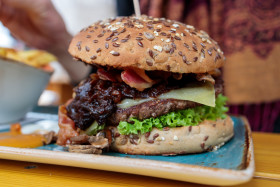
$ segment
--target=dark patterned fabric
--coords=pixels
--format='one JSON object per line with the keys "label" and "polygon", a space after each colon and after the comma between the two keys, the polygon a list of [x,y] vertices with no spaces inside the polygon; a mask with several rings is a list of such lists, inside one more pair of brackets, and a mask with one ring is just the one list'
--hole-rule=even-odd
{"label": "dark patterned fabric", "polygon": [[[276,0],[187,0],[140,0],[142,14],[146,14],[156,17],[165,17],[168,19],[178,20],[194,26],[199,29],[204,30],[219,43],[226,55],[229,63],[233,63],[240,64],[232,66],[226,64],[224,73],[226,84],[226,88],[231,86],[230,92],[227,93],[233,103],[230,107],[230,112],[234,114],[239,114],[247,116],[253,130],[270,132],[273,131],[275,121],[280,115],[280,87],[277,83],[279,75],[277,75],[277,67],[280,71],[279,62],[280,52],[274,50],[277,46],[280,50],[280,1]],[[244,82],[243,86],[249,85],[247,90],[243,90],[241,86],[230,85],[230,83],[236,84]],[[241,68],[247,68],[245,73],[236,72]],[[258,61],[258,67],[254,66],[254,59]],[[270,65],[269,71],[265,71],[266,65]],[[242,96],[238,97],[239,91],[242,91]],[[237,62],[232,62],[232,59],[238,59]],[[241,64],[250,64],[245,67]],[[255,82],[252,76],[257,77]],[[246,78],[246,71],[249,72]]]}

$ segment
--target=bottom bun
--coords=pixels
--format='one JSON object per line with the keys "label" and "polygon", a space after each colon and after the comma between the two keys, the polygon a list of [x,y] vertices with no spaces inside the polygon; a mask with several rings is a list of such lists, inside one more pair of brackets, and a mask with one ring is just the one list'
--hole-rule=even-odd
{"label": "bottom bun", "polygon": [[219,119],[215,121],[204,121],[196,126],[188,126],[172,128],[166,128],[162,130],[155,128],[149,133],[141,135],[124,135],[116,136],[116,134],[120,135],[119,134],[116,127],[111,127],[114,132],[115,136],[111,146],[111,149],[118,152],[129,154],[152,155],[171,155],[184,154],[197,153],[214,150],[218,148],[233,137],[234,134],[233,123],[232,119],[229,116],[225,119]]}

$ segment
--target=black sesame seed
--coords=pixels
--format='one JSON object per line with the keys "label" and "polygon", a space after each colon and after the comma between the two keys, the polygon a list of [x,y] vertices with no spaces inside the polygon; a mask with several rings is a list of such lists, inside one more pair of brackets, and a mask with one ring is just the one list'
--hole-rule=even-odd
{"label": "black sesame seed", "polygon": [[116,34],[113,32],[108,36],[111,38]]}
{"label": "black sesame seed", "polygon": [[140,41],[138,41],[138,45],[141,47],[143,47],[143,43]]}
{"label": "black sesame seed", "polygon": [[86,38],[91,38],[91,35],[87,35]]}
{"label": "black sesame seed", "polygon": [[142,33],[137,34],[140,36],[141,36],[144,34]]}
{"label": "black sesame seed", "polygon": [[126,30],[126,28],[125,28],[121,31],[120,32],[120,33],[124,33]]}
{"label": "black sesame seed", "polygon": [[98,40],[93,40],[93,43],[98,43]]}
{"label": "black sesame seed", "polygon": [[95,30],[90,30],[89,33],[93,33],[94,31]]}
{"label": "black sesame seed", "polygon": [[177,36],[175,36],[173,37],[177,40],[181,40],[181,38]]}
{"label": "black sesame seed", "polygon": [[184,43],[183,45],[189,50],[190,50],[190,48],[188,44]]}
{"label": "black sesame seed", "polygon": [[200,145],[203,150],[205,146],[205,143],[201,143],[201,145]]}
{"label": "black sesame seed", "polygon": [[164,36],[168,35],[164,32],[161,32],[160,35]]}
{"label": "black sesame seed", "polygon": [[177,53],[181,56],[183,56],[183,55],[182,51],[180,51]]}
{"label": "black sesame seed", "polygon": [[157,32],[160,32],[162,30],[160,29],[156,29]]}
{"label": "black sesame seed", "polygon": [[107,26],[103,25],[100,27],[104,28]]}
{"label": "black sesame seed", "polygon": [[169,53],[172,54],[174,53],[174,48],[171,48]]}
{"label": "black sesame seed", "polygon": [[153,65],[153,61],[149,59],[147,59],[146,62],[148,66],[152,66]]}
{"label": "black sesame seed", "polygon": [[124,38],[130,39],[130,34],[129,34]]}
{"label": "black sesame seed", "polygon": [[153,140],[154,140],[160,135],[157,133],[153,135]]}
{"label": "black sesame seed", "polygon": [[192,48],[195,50],[193,51],[197,51],[197,47],[195,42],[192,42]]}
{"label": "black sesame seed", "polygon": [[200,43],[203,48],[207,47],[202,43]]}
{"label": "black sesame seed", "polygon": [[212,55],[212,53],[210,49],[206,51],[208,52],[208,53],[211,57]]}
{"label": "black sesame seed", "polygon": [[90,57],[91,60],[95,60],[97,57],[98,56],[94,55]]}
{"label": "black sesame seed", "polygon": [[136,40],[143,40],[143,38],[141,37],[136,37]]}
{"label": "black sesame seed", "polygon": [[116,37],[113,39],[112,38],[112,42],[114,42],[118,40],[120,38]]}
{"label": "black sesame seed", "polygon": [[150,56],[150,57],[154,58],[154,54],[152,50],[149,50],[148,52]]}
{"label": "black sesame seed", "polygon": [[108,49],[109,47],[109,45],[106,41],[105,46],[105,48]]}
{"label": "black sesame seed", "polygon": [[176,44],[175,43],[171,43],[171,45],[175,50],[176,48]]}
{"label": "black sesame seed", "polygon": [[169,30],[169,32],[174,33],[175,33],[177,32],[173,30]]}
{"label": "black sesame seed", "polygon": [[85,46],[85,49],[88,53],[90,50],[91,49],[87,46]]}
{"label": "black sesame seed", "polygon": [[104,36],[104,34],[102,33],[96,36],[99,37],[99,38]]}
{"label": "black sesame seed", "polygon": [[106,30],[103,30],[102,33],[105,34],[106,32]]}
{"label": "black sesame seed", "polygon": [[106,40],[107,41],[111,40],[113,38],[111,37],[107,37]]}
{"label": "black sesame seed", "polygon": [[125,38],[121,40],[121,43],[124,43],[128,41],[128,38]]}
{"label": "black sesame seed", "polygon": [[193,60],[195,63],[198,59],[198,57],[194,57]]}
{"label": "black sesame seed", "polygon": [[113,56],[119,56],[121,54],[119,52],[113,51],[115,52],[111,53]]}
{"label": "black sesame seed", "polygon": [[101,48],[99,48],[95,51],[98,53],[101,52]]}
{"label": "black sesame seed", "polygon": [[188,64],[188,65],[192,63],[188,61],[185,55],[183,55],[182,58],[184,63]]}
{"label": "black sesame seed", "polygon": [[117,43],[115,43],[111,44],[115,47],[119,47],[121,45]]}

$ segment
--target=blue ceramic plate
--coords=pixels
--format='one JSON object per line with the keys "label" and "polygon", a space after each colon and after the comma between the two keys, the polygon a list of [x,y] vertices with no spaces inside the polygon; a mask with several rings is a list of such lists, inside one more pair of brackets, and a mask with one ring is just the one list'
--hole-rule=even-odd
{"label": "blue ceramic plate", "polygon": [[191,182],[216,185],[232,185],[246,182],[252,178],[254,170],[253,145],[252,144],[250,128],[246,119],[242,117],[233,117],[235,137],[232,139],[219,149],[216,151],[195,154],[172,156],[155,156],[129,155],[111,152],[100,155],[89,155],[74,153],[68,153],[63,147],[53,144],[44,146],[34,149],[29,149],[0,147],[0,158],[20,160],[47,163],[96,169],[115,171],[166,178]]}

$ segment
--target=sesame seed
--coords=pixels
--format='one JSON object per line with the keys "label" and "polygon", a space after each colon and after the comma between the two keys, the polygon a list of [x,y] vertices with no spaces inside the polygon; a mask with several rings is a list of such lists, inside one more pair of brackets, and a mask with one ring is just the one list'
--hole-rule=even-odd
{"label": "sesame seed", "polygon": [[211,57],[212,55],[212,53],[210,49],[206,51],[208,52],[208,53]]}
{"label": "sesame seed", "polygon": [[175,28],[171,28],[172,31],[176,31],[176,29]]}
{"label": "sesame seed", "polygon": [[170,52],[171,47],[169,46],[171,45],[166,44],[164,46],[163,44],[163,49],[166,53]]}
{"label": "sesame seed", "polygon": [[98,53],[101,52],[101,48],[99,48],[95,51]]}
{"label": "sesame seed", "polygon": [[141,47],[143,47],[143,43],[140,41],[138,41],[137,44]]}
{"label": "sesame seed", "polygon": [[163,137],[161,137],[161,140],[164,141],[166,139]]}
{"label": "sesame seed", "polygon": [[121,40],[121,43],[124,43],[128,41],[128,38],[125,38]]}
{"label": "sesame seed", "polygon": [[144,35],[148,40],[152,41],[155,37],[153,34],[148,32],[144,32]]}
{"label": "sesame seed", "polygon": [[156,31],[154,31],[154,35],[157,36],[159,36],[159,33]]}
{"label": "sesame seed", "polygon": [[90,50],[91,49],[87,46],[85,46],[85,49],[88,53]]}
{"label": "sesame seed", "polygon": [[177,36],[175,36],[173,37],[177,40],[181,40],[181,38]]}
{"label": "sesame seed", "polygon": [[174,141],[178,141],[179,140],[177,136],[175,135],[173,138]]}
{"label": "sesame seed", "polygon": [[161,29],[162,27],[162,25],[157,25],[156,27]]}
{"label": "sesame seed", "polygon": [[194,57],[193,60],[195,63],[198,59],[198,57]]}
{"label": "sesame seed", "polygon": [[171,48],[169,53],[172,54],[174,53],[174,48]]}
{"label": "sesame seed", "polygon": [[121,31],[120,32],[120,33],[124,33],[126,30],[126,28],[125,28]]}
{"label": "sesame seed", "polygon": [[169,43],[170,41],[170,39],[166,39],[165,42]]}
{"label": "sesame seed", "polygon": [[154,140],[160,135],[157,133],[153,135],[153,140]]}
{"label": "sesame seed", "polygon": [[200,43],[203,48],[207,47],[202,43]]}
{"label": "sesame seed", "polygon": [[160,35],[164,36],[168,35],[164,32],[161,32]]}
{"label": "sesame seed", "polygon": [[91,35],[87,35],[86,38],[91,38]]}
{"label": "sesame seed", "polygon": [[148,66],[152,66],[153,65],[153,61],[149,59],[147,59],[146,62]]}
{"label": "sesame seed", "polygon": [[153,48],[158,51],[161,52],[162,52],[162,47],[158,45],[155,45]]}
{"label": "sesame seed", "polygon": [[197,47],[195,43],[196,42],[192,42],[192,46],[195,52],[196,50],[197,52]]}
{"label": "sesame seed", "polygon": [[105,48],[108,49],[109,47],[109,45],[106,41],[105,46]]}
{"label": "sesame seed", "polygon": [[106,40],[107,41],[111,40],[113,38],[111,37],[107,37]]}
{"label": "sesame seed", "polygon": [[112,45],[115,47],[119,47],[121,45],[118,43],[113,43]]}
{"label": "sesame seed", "polygon": [[175,23],[176,24],[171,25],[174,27],[179,28],[179,25]]}
{"label": "sesame seed", "polygon": [[177,53],[181,56],[183,56],[183,55],[182,51],[180,51]]}
{"label": "sesame seed", "polygon": [[190,29],[194,29],[195,28],[191,25],[186,25],[186,28]]}
{"label": "sesame seed", "polygon": [[110,55],[111,54],[114,56],[119,56],[121,54],[118,52],[114,51],[110,51]]}
{"label": "sesame seed", "polygon": [[98,43],[98,40],[93,40],[93,43]]}
{"label": "sesame seed", "polygon": [[189,50],[190,50],[190,48],[188,44],[184,43],[183,45]]}
{"label": "sesame seed", "polygon": [[184,54],[182,57],[184,63],[188,64],[187,65],[191,64],[191,62],[187,60],[186,56]]}
{"label": "sesame seed", "polygon": [[90,57],[91,60],[95,60],[97,57],[98,56],[94,55]]}
{"label": "sesame seed", "polygon": [[154,140],[147,140],[147,143],[153,144],[154,142]]}
{"label": "sesame seed", "polygon": [[149,49],[148,52],[150,56],[150,57],[154,58],[154,52],[153,51]]}
{"label": "sesame seed", "polygon": [[96,36],[99,37],[99,38],[104,36],[104,34],[102,33]]}
{"label": "sesame seed", "polygon": [[171,43],[171,45],[175,50],[176,48],[176,44],[175,43]]}
{"label": "sesame seed", "polygon": [[161,38],[161,41],[164,42],[164,40],[165,39]]}
{"label": "sesame seed", "polygon": [[141,36],[144,34],[142,33],[137,34],[140,36]]}
{"label": "sesame seed", "polygon": [[136,40],[143,40],[143,38],[141,37],[136,37]]}
{"label": "sesame seed", "polygon": [[120,38],[116,37],[113,39],[112,38],[112,42],[114,42],[118,40]]}

